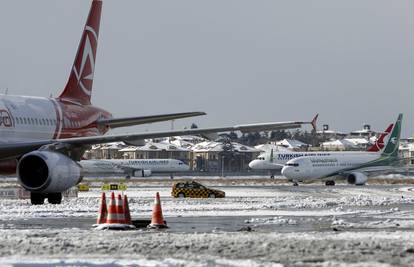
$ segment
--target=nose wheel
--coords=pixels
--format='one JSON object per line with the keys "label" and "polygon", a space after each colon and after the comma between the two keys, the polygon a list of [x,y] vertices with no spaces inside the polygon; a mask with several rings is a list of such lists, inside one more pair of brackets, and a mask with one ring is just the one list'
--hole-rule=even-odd
{"label": "nose wheel", "polygon": [[335,186],[335,181],[331,180],[333,181],[326,181],[325,184],[327,186]]}

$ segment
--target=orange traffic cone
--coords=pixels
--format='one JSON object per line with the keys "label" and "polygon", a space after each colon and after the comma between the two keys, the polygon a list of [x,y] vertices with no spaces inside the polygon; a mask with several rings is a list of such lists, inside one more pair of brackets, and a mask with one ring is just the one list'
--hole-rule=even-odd
{"label": "orange traffic cone", "polygon": [[148,225],[148,228],[168,228],[168,227],[165,222],[162,214],[162,210],[161,205],[159,193],[157,191],[154,204],[151,223],[152,224]]}
{"label": "orange traffic cone", "polygon": [[123,203],[121,194],[118,194],[118,197],[116,203],[116,208],[118,223],[121,224],[125,224],[125,216],[123,207]]}
{"label": "orange traffic cone", "polygon": [[106,197],[105,192],[102,192],[101,201],[101,203],[97,220],[97,224],[101,224],[106,223],[107,216],[108,210],[107,212]]}
{"label": "orange traffic cone", "polygon": [[127,196],[126,194],[124,197],[123,204],[124,208],[124,212],[125,224],[132,224],[130,212],[129,207]]}
{"label": "orange traffic cone", "polygon": [[109,204],[107,218],[106,223],[109,224],[116,224],[118,223],[117,208],[115,202],[115,195],[113,191],[111,194],[111,198]]}

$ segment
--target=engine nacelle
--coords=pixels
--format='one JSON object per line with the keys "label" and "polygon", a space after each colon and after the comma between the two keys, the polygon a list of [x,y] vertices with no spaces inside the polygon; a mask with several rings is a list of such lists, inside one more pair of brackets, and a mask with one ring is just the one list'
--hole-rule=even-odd
{"label": "engine nacelle", "polygon": [[367,176],[362,173],[354,172],[355,173],[350,173],[347,177],[347,182],[350,184],[361,185],[365,185],[365,184],[367,181]]}
{"label": "engine nacelle", "polygon": [[30,191],[48,193],[56,193],[65,191],[80,182],[81,178],[81,166],[70,158],[60,153],[48,151],[33,151],[23,156],[19,162],[17,168],[17,173],[20,184],[26,189]]}
{"label": "engine nacelle", "polygon": [[134,170],[133,176],[136,177],[147,177],[151,176],[152,172],[151,170],[136,170],[135,172]]}

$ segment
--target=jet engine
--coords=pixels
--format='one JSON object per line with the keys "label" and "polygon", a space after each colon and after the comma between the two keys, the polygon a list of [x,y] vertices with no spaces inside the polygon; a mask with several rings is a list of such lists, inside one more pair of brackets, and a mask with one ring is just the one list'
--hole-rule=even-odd
{"label": "jet engine", "polygon": [[367,176],[362,173],[355,172],[353,173],[348,174],[347,178],[347,182],[350,184],[361,185],[365,185],[365,184],[367,181]]}
{"label": "jet engine", "polygon": [[19,181],[24,188],[32,192],[51,193],[59,193],[67,190],[81,181],[81,167],[74,161],[70,158],[60,153],[48,151],[33,151],[23,156],[19,162],[17,168],[17,173]]}
{"label": "jet engine", "polygon": [[152,173],[151,170],[136,170],[135,172],[134,170],[133,176],[136,177],[147,177],[151,176]]}

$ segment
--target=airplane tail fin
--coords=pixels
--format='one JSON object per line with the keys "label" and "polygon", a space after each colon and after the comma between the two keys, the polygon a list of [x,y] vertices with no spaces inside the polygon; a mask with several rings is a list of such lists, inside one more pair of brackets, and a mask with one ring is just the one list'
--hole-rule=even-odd
{"label": "airplane tail fin", "polygon": [[372,152],[377,152],[381,151],[384,147],[385,145],[384,140],[387,135],[389,135],[394,125],[395,124],[390,124],[386,130],[382,133],[380,135],[374,144],[367,149],[367,151]]}
{"label": "airplane tail fin", "polygon": [[317,125],[316,125],[319,114],[316,114],[314,118],[312,119],[311,124],[313,128],[314,131],[317,131]]}
{"label": "airplane tail fin", "polygon": [[403,114],[399,114],[398,118],[395,124],[390,136],[384,149],[382,153],[383,156],[394,157],[398,157],[398,153],[400,138],[401,130],[401,126]]}
{"label": "airplane tail fin", "polygon": [[97,51],[100,22],[102,6],[102,0],[93,0],[89,14],[81,39],[73,66],[66,86],[59,97],[60,100],[74,102],[85,105],[89,105],[91,97],[96,55]]}

